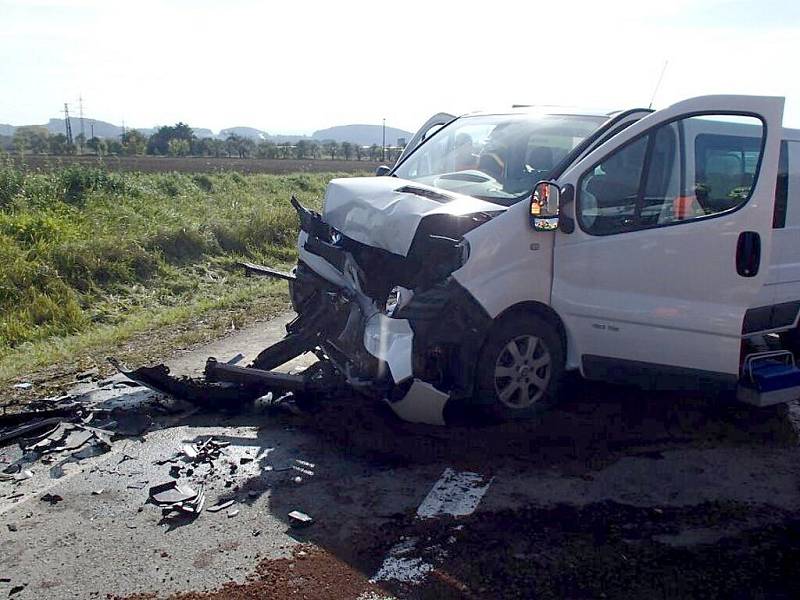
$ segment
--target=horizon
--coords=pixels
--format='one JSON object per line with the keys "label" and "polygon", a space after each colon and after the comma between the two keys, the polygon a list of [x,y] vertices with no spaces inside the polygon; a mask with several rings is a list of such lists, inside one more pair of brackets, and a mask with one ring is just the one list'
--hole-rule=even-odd
{"label": "horizon", "polygon": [[[300,136],[311,137],[315,132],[335,127],[364,126],[381,127],[383,123],[344,123],[334,124],[307,131],[283,131],[263,129],[249,125],[235,125],[224,127],[220,129],[215,129],[201,125],[193,125],[183,120],[179,120],[173,123],[160,123],[148,126],[131,126],[125,122],[124,129],[129,130],[156,130],[164,126],[173,126],[180,122],[184,123],[194,130],[209,130],[216,136],[220,135],[221,131],[240,128],[251,128],[273,137],[280,136]],[[52,121],[59,121],[64,122],[64,116],[56,117],[49,117],[45,122],[15,123],[4,121],[0,116],[0,126],[7,125],[15,128],[24,127],[45,127]],[[118,127],[123,127],[123,124],[104,120],[85,115],[83,118],[86,124],[90,122],[101,122]],[[70,113],[70,121],[76,121],[82,117]],[[403,130],[403,128],[397,127],[387,122],[386,128]],[[414,131],[404,130],[413,135]]]}
{"label": "horizon", "polygon": [[[688,97],[718,93],[786,96],[785,126],[800,126],[800,81],[793,77],[793,59],[800,49],[800,5],[786,0],[676,0],[668,5],[644,6],[631,0],[609,0],[602,5],[572,0],[553,6],[540,1],[523,6],[504,0],[488,6],[474,2],[427,4],[414,0],[401,11],[381,9],[361,0],[341,4],[266,5],[248,0],[233,0],[223,5],[207,0],[179,0],[106,3],[101,0],[0,0],[0,11],[5,27],[0,30],[0,77],[15,93],[0,97],[0,114],[9,123],[35,124],[69,104],[71,115],[77,116],[79,95],[84,98],[84,112],[109,123],[173,123],[180,121],[217,131],[236,121],[276,135],[303,135],[339,123],[378,123],[414,132],[430,115],[442,111],[458,114],[517,103],[608,106],[615,109],[649,105],[659,108]],[[665,60],[668,68],[656,90]]]}

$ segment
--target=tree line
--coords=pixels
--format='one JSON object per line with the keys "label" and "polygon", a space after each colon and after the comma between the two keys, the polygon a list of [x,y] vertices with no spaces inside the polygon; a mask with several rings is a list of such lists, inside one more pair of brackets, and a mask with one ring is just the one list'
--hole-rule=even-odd
{"label": "tree line", "polygon": [[0,136],[0,146],[7,151],[22,154],[40,154],[63,155],[86,154],[121,156],[147,155],[180,157],[184,156],[285,159],[320,159],[324,158],[352,160],[391,161],[397,158],[403,147],[386,147],[384,157],[382,147],[376,144],[365,146],[345,141],[340,143],[333,140],[320,140],[300,139],[293,143],[268,140],[259,141],[236,134],[229,135],[226,139],[208,138],[198,138],[187,124],[180,122],[172,126],[162,126],[149,137],[135,129],[127,130],[117,138],[106,138],[92,137],[88,139],[78,133],[71,144],[64,133],[50,134],[44,126],[24,126],[16,128],[13,137]]}

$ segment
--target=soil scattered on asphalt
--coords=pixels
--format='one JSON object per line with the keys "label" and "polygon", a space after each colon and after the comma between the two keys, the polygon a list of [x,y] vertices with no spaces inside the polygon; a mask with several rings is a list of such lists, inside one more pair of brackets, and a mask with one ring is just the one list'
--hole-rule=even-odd
{"label": "soil scattered on asphalt", "polygon": [[[366,576],[325,550],[312,545],[305,544],[295,547],[291,558],[265,560],[258,564],[253,574],[243,583],[230,582],[215,590],[209,591],[183,593],[171,596],[170,600],[233,600],[302,598],[306,600],[329,600],[333,598],[348,600],[359,598],[385,598],[386,594],[377,586],[369,582]],[[158,596],[148,594],[127,596],[125,600],[149,600]],[[119,596],[114,600],[123,600]]]}
{"label": "soil scattered on asphalt", "polygon": [[[426,527],[422,560],[439,563],[423,586],[402,597],[425,598],[633,598],[800,598],[800,520],[796,515],[782,514],[773,507],[714,502],[689,507],[671,508],[634,507],[605,501],[581,508],[564,505],[545,509],[531,507],[523,510],[474,515],[454,528],[454,522],[440,524],[436,530]],[[390,585],[389,590],[401,592],[401,588]]]}

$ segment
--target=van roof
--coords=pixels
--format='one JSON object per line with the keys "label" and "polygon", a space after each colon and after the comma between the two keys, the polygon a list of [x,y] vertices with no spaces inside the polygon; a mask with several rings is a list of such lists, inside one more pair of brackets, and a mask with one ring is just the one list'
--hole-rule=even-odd
{"label": "van roof", "polygon": [[474,116],[527,114],[562,115],[577,116],[600,117],[609,117],[622,111],[611,111],[583,108],[571,106],[547,105],[525,105],[515,104],[509,108],[494,110],[479,110],[460,115],[461,117]]}
{"label": "van roof", "polygon": [[796,141],[800,141],[800,129],[793,129],[783,128],[783,134],[782,139],[787,140]]}

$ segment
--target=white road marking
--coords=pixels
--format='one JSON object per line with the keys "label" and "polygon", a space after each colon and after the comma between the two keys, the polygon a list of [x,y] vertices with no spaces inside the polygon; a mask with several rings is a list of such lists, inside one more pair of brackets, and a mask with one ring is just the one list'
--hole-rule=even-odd
{"label": "white road marking", "polygon": [[[417,509],[417,518],[426,519],[445,515],[457,517],[473,514],[494,478],[487,480],[481,475],[473,472],[457,472],[447,467]],[[390,549],[379,570],[369,581],[374,582],[394,580],[405,583],[417,584],[422,582],[434,566],[413,555],[417,545],[417,538],[409,538],[399,542]]]}
{"label": "white road marking", "polygon": [[457,472],[448,467],[420,505],[416,514],[421,518],[430,518],[443,515],[457,516],[466,516],[473,513],[488,489],[492,482],[493,478],[486,482],[482,475],[472,472]]}
{"label": "white road marking", "polygon": [[409,556],[416,548],[417,538],[411,538],[400,542],[390,549],[379,570],[369,581],[374,582],[394,580],[404,583],[421,583],[434,566],[425,562],[420,557]]}

